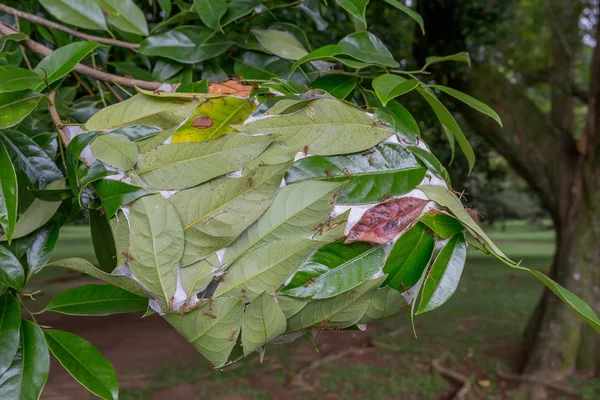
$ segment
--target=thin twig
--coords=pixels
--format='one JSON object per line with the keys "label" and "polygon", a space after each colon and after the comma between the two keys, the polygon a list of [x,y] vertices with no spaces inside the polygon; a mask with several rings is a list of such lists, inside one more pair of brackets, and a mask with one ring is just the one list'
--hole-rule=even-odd
{"label": "thin twig", "polygon": [[457,372],[444,367],[440,364],[443,359],[448,355],[445,353],[439,358],[432,360],[431,364],[434,369],[443,376],[462,384],[461,388],[458,390],[452,400],[466,400],[468,394],[471,389],[471,384],[469,380],[463,375]]}
{"label": "thin twig", "polygon": [[545,381],[531,376],[523,375],[518,375],[506,372],[501,371],[498,364],[496,366],[496,372],[499,377],[505,380],[509,380],[521,382],[527,382],[544,386],[552,390],[571,396],[578,398],[582,398],[582,396],[577,392],[567,387],[562,386],[557,384]]}
{"label": "thin twig", "polygon": [[73,72],[73,75],[78,82],[81,87],[90,95],[94,95],[93,91],[90,88],[81,78],[77,72]]}
{"label": "thin twig", "polygon": [[109,83],[105,82],[103,82],[104,84],[110,92],[116,99],[118,102],[122,102],[123,100],[119,94],[115,91]]}
{"label": "thin twig", "polygon": [[66,134],[62,128],[62,122],[59,116],[56,108],[55,101],[57,90],[55,89],[50,92],[48,96],[49,103],[48,106],[49,112],[51,116],[52,120],[65,147],[68,145],[69,139]]}
{"label": "thin twig", "polygon": [[[75,67],[74,71],[101,81],[117,83],[123,86],[130,87],[137,87],[148,90],[156,90],[162,84],[159,82],[143,81],[124,77],[96,70],[81,64],[79,64]],[[27,38],[19,42],[33,52],[45,56],[53,52],[44,45]],[[19,32],[4,24],[0,24],[0,37]]]}
{"label": "thin twig", "polygon": [[125,48],[136,51],[141,45],[133,43],[91,35],[69,28],[65,26],[43,18],[8,6],[0,3],[0,11],[2,11],[20,18],[28,20],[36,24],[44,26],[52,29],[56,29],[87,40],[94,41],[105,44]]}

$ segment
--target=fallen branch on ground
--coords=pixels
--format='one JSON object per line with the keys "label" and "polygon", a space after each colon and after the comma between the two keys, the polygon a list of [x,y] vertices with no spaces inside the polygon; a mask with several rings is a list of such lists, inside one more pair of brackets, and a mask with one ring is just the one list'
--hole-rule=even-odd
{"label": "fallen branch on ground", "polygon": [[441,363],[446,357],[448,355],[445,353],[439,358],[432,360],[431,364],[434,369],[443,376],[450,379],[462,384],[461,388],[458,390],[452,400],[466,400],[467,396],[471,389],[471,384],[467,377],[457,372],[442,366]]}
{"label": "fallen branch on ground", "polygon": [[374,347],[354,347],[333,353],[311,362],[308,366],[300,370],[290,381],[289,386],[297,389],[301,391],[309,391],[314,392],[315,388],[304,379],[304,375],[324,364],[341,359],[350,355],[361,355],[377,349]]}
{"label": "fallen branch on ground", "polygon": [[[104,82],[113,83],[128,87],[137,87],[148,90],[155,90],[162,85],[160,82],[155,82],[145,81],[123,77],[94,69],[78,63],[74,70],[79,73]],[[52,50],[42,44],[27,38],[19,42],[33,52],[43,56],[46,56],[52,52]],[[0,37],[21,32],[19,32],[4,24],[0,24]]]}
{"label": "fallen branch on ground", "polygon": [[496,367],[496,372],[499,377],[505,380],[509,380],[521,382],[526,382],[534,384],[538,384],[548,388],[555,391],[577,398],[582,398],[582,396],[577,392],[570,388],[566,387],[553,383],[542,380],[531,376],[523,375],[519,375],[501,371],[498,365]]}
{"label": "fallen branch on ground", "polygon": [[0,3],[0,11],[16,16],[16,17],[28,20],[36,24],[50,28],[60,30],[74,36],[104,44],[126,48],[136,51],[141,45],[118,40],[101,37],[84,33],[46,19],[8,6]]}

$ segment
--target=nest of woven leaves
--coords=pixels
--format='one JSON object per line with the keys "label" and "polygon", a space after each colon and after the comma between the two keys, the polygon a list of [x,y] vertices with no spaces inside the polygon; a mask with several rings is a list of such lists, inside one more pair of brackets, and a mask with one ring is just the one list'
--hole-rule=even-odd
{"label": "nest of woven leaves", "polygon": [[243,88],[229,91],[226,84],[207,93],[142,92],[123,102],[103,109],[86,123],[86,132],[74,137],[68,149],[82,156],[90,167],[79,181],[80,200],[87,208],[100,208],[109,221],[115,241],[116,265],[110,265],[111,283],[149,298],[151,308],[171,324],[215,366],[223,366],[257,350],[263,355],[268,343],[287,342],[306,334],[327,330],[364,329],[365,323],[383,319],[406,310],[412,316],[438,307],[454,293],[467,255],[461,203],[450,192],[447,172],[415,132],[408,128],[415,122],[378,110],[373,114],[322,92],[311,91],[302,95],[284,96],[271,88]]}

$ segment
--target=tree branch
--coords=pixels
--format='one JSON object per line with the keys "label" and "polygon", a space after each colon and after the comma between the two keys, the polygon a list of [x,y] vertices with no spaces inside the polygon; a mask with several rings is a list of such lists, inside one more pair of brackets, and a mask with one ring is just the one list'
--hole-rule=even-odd
{"label": "tree branch", "polygon": [[[84,75],[89,76],[100,81],[111,83],[116,83],[122,86],[131,87],[137,87],[148,90],[155,90],[162,85],[160,82],[153,82],[127,78],[96,70],[81,64],[79,64],[75,67],[74,71]],[[47,56],[53,51],[44,45],[27,38],[19,42],[33,52],[43,56]],[[11,34],[20,33],[4,24],[0,24],[0,37]]]}
{"label": "tree branch", "polygon": [[52,120],[65,147],[69,145],[68,144],[69,140],[66,134],[62,128],[62,122],[59,116],[56,108],[55,101],[57,90],[53,90],[49,93],[48,100],[49,100],[48,109],[51,116]]}
{"label": "tree branch", "polygon": [[123,41],[91,35],[69,28],[65,26],[43,18],[8,6],[0,3],[0,11],[4,12],[35,23],[52,29],[56,29],[84,39],[113,46],[123,47],[134,51],[139,49],[140,45]]}

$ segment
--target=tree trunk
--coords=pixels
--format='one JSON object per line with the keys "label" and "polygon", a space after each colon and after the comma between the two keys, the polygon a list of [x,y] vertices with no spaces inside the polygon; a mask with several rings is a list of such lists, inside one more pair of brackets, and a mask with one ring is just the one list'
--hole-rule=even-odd
{"label": "tree trunk", "polygon": [[[473,68],[455,86],[492,106],[498,111],[504,123],[504,128],[496,127],[487,117],[468,107],[457,103],[458,110],[465,116],[471,127],[492,144],[530,184],[539,195],[553,219],[556,232],[556,252],[550,274],[552,278],[588,303],[598,313],[600,309],[600,171],[592,157],[582,158],[576,151],[574,141],[566,138],[522,92],[520,88],[513,84],[492,68]],[[547,380],[557,380],[576,369],[595,374],[600,373],[600,358],[598,334],[591,329],[566,305],[550,292],[546,290],[527,329],[525,346],[529,351],[523,373]],[[536,392],[527,398],[542,398],[544,393],[535,387]]]}

